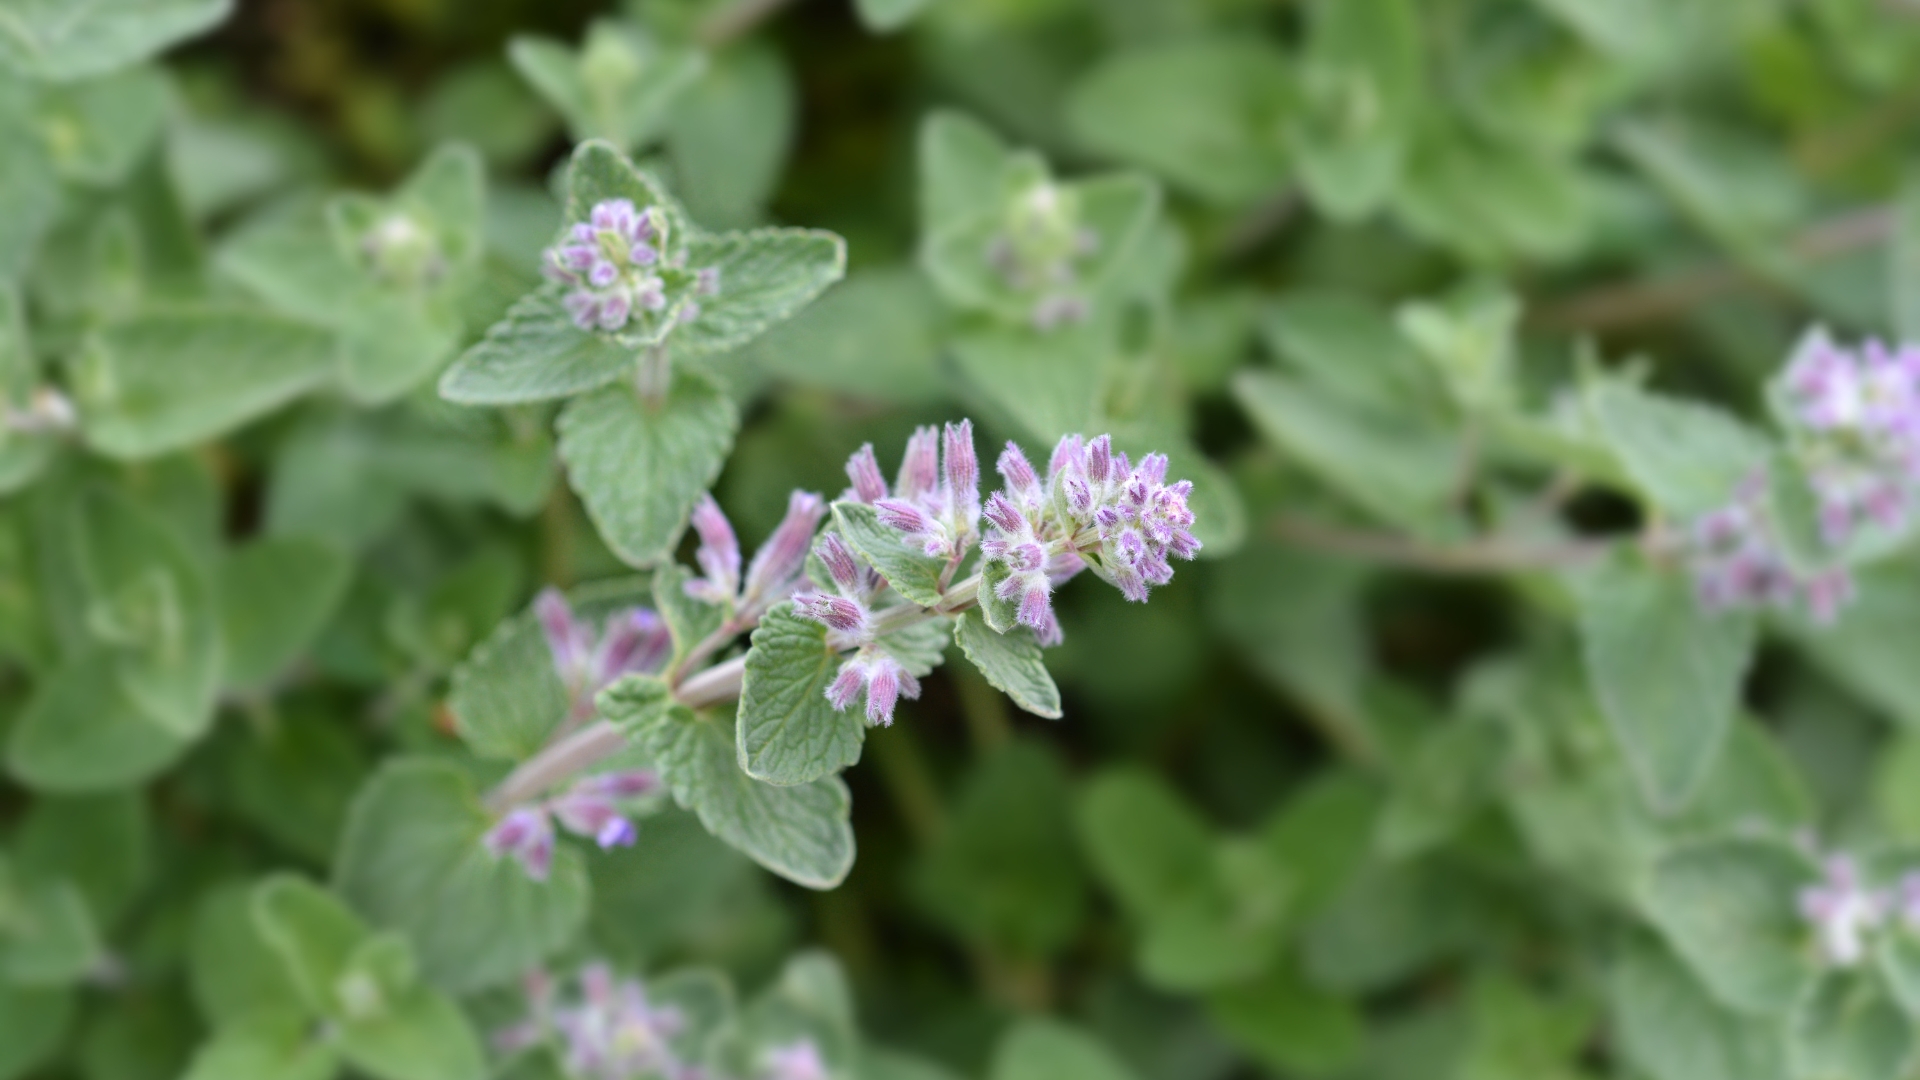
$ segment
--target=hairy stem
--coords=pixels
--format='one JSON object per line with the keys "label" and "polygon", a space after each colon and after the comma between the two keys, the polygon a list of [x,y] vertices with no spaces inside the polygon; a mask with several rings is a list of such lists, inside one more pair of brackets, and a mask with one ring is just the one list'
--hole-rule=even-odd
{"label": "hairy stem", "polygon": [[[625,748],[627,736],[617,725],[602,719],[550,745],[518,767],[485,798],[487,808],[497,814],[534,799]],[[747,658],[743,655],[700,671],[671,688],[675,700],[693,710],[709,708],[740,697]],[[935,617],[955,615],[975,605],[980,577],[977,573],[947,589],[937,604],[929,608],[907,603],[881,611],[874,620],[873,633],[882,637]],[[828,636],[829,645],[840,651],[855,647],[860,642],[837,632]]]}

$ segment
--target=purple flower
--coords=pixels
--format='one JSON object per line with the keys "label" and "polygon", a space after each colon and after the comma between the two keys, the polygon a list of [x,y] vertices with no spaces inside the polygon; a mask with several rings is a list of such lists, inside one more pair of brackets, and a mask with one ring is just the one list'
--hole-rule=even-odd
{"label": "purple flower", "polygon": [[1796,567],[1776,534],[1767,504],[1767,481],[1764,474],[1755,474],[1741,484],[1728,504],[1695,520],[1685,539],[1684,554],[1701,607],[1713,613],[1770,607],[1780,611],[1803,607],[1817,624],[1830,624],[1855,595],[1852,574],[1843,565],[1811,570]]}
{"label": "purple flower", "polygon": [[549,874],[555,838],[554,821],[569,832],[594,841],[603,849],[633,844],[638,830],[622,804],[658,790],[660,778],[650,770],[624,770],[582,777],[560,795],[512,809],[483,838],[484,847],[496,858],[515,856],[532,879],[543,882]]}
{"label": "purple flower", "polygon": [[495,1036],[496,1045],[516,1049],[554,1040],[566,1072],[579,1080],[695,1080],[703,1074],[696,1065],[682,1060],[672,1042],[686,1030],[686,1018],[677,1008],[653,1005],[641,980],[618,978],[603,962],[583,966],[576,978],[577,992],[562,995],[544,975],[528,986],[529,1017]]}
{"label": "purple flower", "polygon": [[869,614],[865,606],[858,601],[847,597],[813,593],[802,593],[794,596],[794,612],[802,617],[821,623],[831,629],[847,635],[864,636],[869,630]]}
{"label": "purple flower", "polygon": [[[591,209],[587,221],[574,224],[561,242],[545,251],[541,268],[549,279],[567,288],[561,303],[581,330],[613,332],[625,328],[636,309],[655,312],[666,308],[665,282],[658,273],[667,231],[665,215],[656,208],[637,209],[627,198],[601,201]],[[695,278],[696,291],[709,296],[718,289],[718,273],[702,271]]]}
{"label": "purple flower", "polygon": [[691,513],[691,523],[701,541],[695,559],[705,576],[687,584],[686,589],[689,595],[718,604],[732,604],[737,597],[741,565],[741,553],[735,533],[724,513],[710,494],[703,494]]}
{"label": "purple flower", "polygon": [[758,549],[748,570],[742,596],[742,606],[760,612],[790,595],[800,581],[815,532],[826,513],[826,505],[819,495],[795,490],[790,496],[787,512],[770,537]]}
{"label": "purple flower", "polygon": [[910,438],[891,497],[888,497],[870,446],[864,446],[846,465],[856,499],[874,504],[879,520],[933,557],[959,561],[976,540],[981,509],[978,460],[973,446],[971,422],[964,420],[957,424],[948,424],[943,432],[930,426],[917,429]]}
{"label": "purple flower", "polygon": [[865,715],[870,724],[886,726],[891,724],[898,700],[902,697],[917,699],[921,691],[920,682],[880,646],[871,643],[843,662],[834,681],[827,687],[825,695],[838,711],[846,711],[863,689],[866,695]]}
{"label": "purple flower", "polygon": [[786,515],[768,539],[759,547],[746,571],[744,582],[740,581],[740,553],[733,529],[710,495],[695,506],[692,522],[702,542],[696,556],[705,576],[685,585],[688,595],[707,602],[731,607],[739,625],[749,625],[770,607],[792,594],[802,581],[807,551],[827,507],[817,494],[797,490],[791,494]]}
{"label": "purple flower", "polygon": [[990,532],[981,545],[984,560],[1006,571],[994,590],[998,600],[1015,603],[1017,621],[1031,628],[1043,643],[1057,644],[1062,634],[1050,603],[1051,588],[1088,566],[1132,600],[1145,601],[1151,588],[1172,580],[1171,559],[1193,559],[1201,547],[1191,531],[1195,518],[1188,504],[1193,485],[1188,481],[1166,484],[1168,461],[1163,454],[1148,454],[1136,468],[1105,434],[1090,441],[1068,434],[1055,446],[1044,486],[1021,450],[1010,442],[997,463],[1007,488],[990,496],[984,509]]}
{"label": "purple flower", "polygon": [[1823,960],[1834,967],[1852,967],[1864,960],[1868,936],[1886,921],[1889,906],[1887,898],[1864,887],[1857,865],[1849,856],[1837,855],[1826,859],[1822,881],[1802,890],[1799,896],[1799,911],[1812,928]]}
{"label": "purple flower", "polygon": [[540,883],[546,881],[550,872],[555,840],[552,823],[543,807],[520,807],[506,814],[483,838],[483,846],[496,859],[510,856],[520,863],[529,878]]}
{"label": "purple flower", "polygon": [[570,714],[575,720],[590,714],[596,693],[628,673],[651,673],[659,670],[672,651],[671,631],[653,610],[641,607],[631,607],[612,612],[598,634],[574,612],[562,593],[549,586],[535,599],[534,610],[560,678],[570,699]]}
{"label": "purple flower", "polygon": [[763,1056],[760,1075],[761,1080],[828,1080],[829,1073],[816,1044],[810,1039],[803,1038],[793,1043],[771,1049]]}

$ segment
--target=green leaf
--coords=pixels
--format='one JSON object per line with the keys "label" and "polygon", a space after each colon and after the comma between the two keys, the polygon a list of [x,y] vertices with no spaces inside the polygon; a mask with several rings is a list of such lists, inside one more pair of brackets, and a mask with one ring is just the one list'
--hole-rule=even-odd
{"label": "green leaf", "polygon": [[112,661],[106,652],[94,651],[74,655],[44,677],[9,733],[8,770],[25,785],[39,790],[63,792],[102,791],[138,783],[166,769],[189,747],[190,741],[163,728],[139,707],[116,679],[101,677]]}
{"label": "green leaf", "polygon": [[1168,912],[1213,872],[1207,860],[1214,838],[1207,822],[1157,775],[1129,767],[1118,767],[1094,777],[1082,793],[1074,815],[1088,860],[1131,918],[1145,922]]}
{"label": "green leaf", "polygon": [[96,187],[116,187],[125,182],[162,133],[167,123],[172,90],[169,80],[157,67],[143,66],[120,70],[109,76],[77,83],[43,88],[36,106],[40,127],[57,168],[65,177]]}
{"label": "green leaf", "polygon": [[351,562],[333,545],[297,537],[269,537],[256,540],[231,552],[220,567],[221,626],[226,647],[224,682],[230,688],[260,688],[281,673],[317,636],[345,593],[352,570]]}
{"label": "green leaf", "polygon": [[1288,870],[1292,887],[1290,911],[1304,921],[1322,916],[1367,864],[1383,810],[1381,793],[1357,773],[1343,770],[1327,773],[1309,782],[1283,804],[1262,827],[1260,840],[1276,862]]}
{"label": "green leaf", "polygon": [[1294,109],[1293,83],[1285,54],[1259,41],[1244,37],[1175,42],[1111,55],[1075,84],[1067,105],[1069,123],[1079,140],[1092,150],[1153,170],[1179,186],[1217,203],[1235,205],[1276,194],[1285,180],[1289,161],[1283,126]]}
{"label": "green leaf", "polygon": [[[22,102],[0,101],[0,135],[10,152],[0,158],[0,198],[4,198],[9,210],[0,220],[0,279],[10,283],[20,280],[34,260],[42,240],[58,221],[62,207],[61,183],[54,162],[33,120]],[[0,58],[6,54],[5,36],[0,34]]]}
{"label": "green leaf", "polygon": [[0,17],[6,31],[0,35],[0,62],[31,78],[65,82],[104,74],[146,59],[187,38],[198,36],[224,20],[232,8],[232,0],[98,0],[76,7],[63,0],[7,0]]}
{"label": "green leaf", "polygon": [[32,876],[0,859],[0,982],[26,987],[58,987],[79,983],[95,970],[105,957],[103,945],[83,893],[71,881]]}
{"label": "green leaf", "polygon": [[439,393],[449,401],[475,405],[499,405],[564,398],[608,384],[634,368],[638,351],[608,336],[578,329],[560,303],[561,289],[547,285],[515,302],[502,321],[488,330],[485,337],[459,357],[440,379]]}
{"label": "green leaf", "polygon": [[1768,1023],[1734,1013],[1715,1001],[1686,968],[1657,943],[1633,941],[1615,963],[1608,986],[1614,1027],[1627,1060],[1654,1080],[1787,1080],[1780,1038]]}
{"label": "green leaf", "polygon": [[728,350],[744,344],[799,311],[846,274],[846,243],[840,236],[820,230],[766,228],[747,232],[699,233],[687,238],[688,269],[718,271],[718,293],[698,299],[698,312],[673,331],[672,342],[677,354],[694,355]]}
{"label": "green leaf", "polygon": [[824,777],[807,784],[782,787],[755,780],[739,769],[733,728],[718,717],[699,717],[669,700],[659,680],[631,676],[602,692],[600,702],[604,716],[625,726],[654,759],[677,803],[696,812],[708,831],[776,873],[808,888],[829,889],[840,883],[852,867],[855,839],[849,823],[850,795],[837,777]]}
{"label": "green leaf", "polygon": [[1499,265],[1520,259],[1564,261],[1581,251],[1594,227],[1596,200],[1592,181],[1574,160],[1520,145],[1491,141],[1473,130],[1441,123],[1428,125],[1414,147],[1393,194],[1393,212],[1411,233],[1475,263]]}
{"label": "green leaf", "polygon": [[1805,855],[1779,842],[1756,839],[1730,839],[1680,846],[1657,860],[1647,881],[1643,905],[1645,913],[1711,994],[1724,1005],[1740,1012],[1775,1017],[1791,1008],[1813,984],[1814,970],[1802,944],[1806,931],[1795,905],[1799,890],[1817,879],[1818,872]]}
{"label": "green leaf", "polygon": [[1515,335],[1521,313],[1521,303],[1509,292],[1493,286],[1471,288],[1437,302],[1404,304],[1395,315],[1400,332],[1417,347],[1421,355],[1439,372],[1457,405],[1471,412],[1503,412],[1517,407],[1519,392],[1514,376]]}
{"label": "green leaf", "polygon": [[1271,372],[1250,370],[1241,372],[1233,381],[1234,394],[1262,434],[1298,460],[1303,467],[1377,517],[1396,524],[1417,525],[1445,503],[1458,484],[1464,461],[1457,436],[1422,418],[1354,406],[1323,393],[1297,379]]}
{"label": "green leaf", "polygon": [[338,1048],[343,1058],[358,1071],[378,1080],[477,1080],[488,1075],[485,1056],[469,1020],[449,998],[425,987],[416,987],[377,1016],[348,1022],[341,1026]]}
{"label": "green leaf", "polygon": [[805,784],[833,775],[859,761],[868,723],[858,708],[837,711],[824,695],[839,670],[841,655],[828,644],[826,626],[795,614],[789,602],[771,608],[751,635],[737,716],[738,766],[756,780],[782,786]]}
{"label": "green leaf", "polygon": [[1614,560],[1580,584],[1580,625],[1586,669],[1593,692],[1650,805],[1666,813],[1684,808],[1715,765],[1731,725],[1756,642],[1755,622],[1746,614],[1704,612],[1685,581],[1669,571]]}
{"label": "green leaf", "polygon": [[1145,923],[1167,913],[1212,875],[1208,854],[1214,841],[1207,823],[1157,775],[1131,767],[1116,767],[1088,782],[1077,801],[1075,819],[1083,848],[1094,869],[1132,918]]}
{"label": "green leaf", "polygon": [[355,1003],[349,1000],[346,981],[352,956],[370,934],[369,929],[334,896],[317,885],[290,874],[277,874],[258,885],[252,896],[251,915],[260,938],[279,958],[307,1008],[321,1016],[338,1017],[355,1013]]}
{"label": "green leaf", "polygon": [[855,0],[855,10],[865,28],[876,33],[887,33],[901,29],[911,22],[931,4],[932,0]]}
{"label": "green leaf", "polygon": [[1031,1018],[1019,1021],[1001,1037],[994,1051],[988,1075],[991,1080],[1134,1080],[1135,1075],[1105,1046],[1080,1030],[1054,1020]]}
{"label": "green leaf", "polygon": [[270,730],[229,731],[221,742],[218,758],[232,812],[280,844],[323,867],[331,861],[351,801],[369,772],[367,753],[356,732],[337,722],[337,716],[323,709],[304,708],[282,716]]}
{"label": "green leaf", "polygon": [[1352,1002],[1309,985],[1292,965],[1283,964],[1253,982],[1214,991],[1206,998],[1207,1012],[1214,1025],[1234,1043],[1269,1068],[1286,1075],[1319,1076],[1337,1073],[1350,1067],[1360,1056],[1364,1043],[1363,1016]]}
{"label": "green leaf", "polygon": [[1005,634],[998,633],[985,626],[982,616],[975,612],[965,612],[956,621],[955,641],[991,685],[1005,693],[1023,710],[1045,718],[1058,719],[1062,716],[1059,692],[1043,661],[1041,648],[1032,635],[1018,630]]}
{"label": "green leaf", "polygon": [[572,486],[580,496],[605,542],[626,562],[645,568],[670,558],[686,526],[693,503],[712,485],[731,447],[740,420],[734,403],[715,381],[699,371],[676,369],[664,400],[649,402],[627,385],[613,385],[571,401],[559,417],[560,451]]}
{"label": "green leaf", "polygon": [[822,388],[858,398],[901,403],[919,403],[939,398],[945,391],[939,367],[944,317],[942,306],[922,273],[908,265],[860,268],[815,303],[745,347],[744,353],[759,370],[796,385]]}
{"label": "green leaf", "polygon": [[282,957],[262,939],[253,915],[256,886],[235,882],[212,889],[200,898],[193,919],[189,944],[188,975],[194,1001],[202,1017],[213,1027],[224,1029],[261,1010],[304,1014],[304,1001]]}
{"label": "green leaf", "polygon": [[74,1013],[75,993],[69,988],[45,989],[15,987],[0,979],[0,1080],[16,1080],[33,1072],[57,1052],[64,1041]]}
{"label": "green leaf", "polygon": [[1417,7],[1408,0],[1337,0],[1312,4],[1309,33],[1299,75],[1302,103],[1289,132],[1303,186],[1316,207],[1335,219],[1356,220],[1378,207],[1395,188],[1426,89],[1421,26]]}
{"label": "green leaf", "polygon": [[1706,406],[1664,398],[1622,382],[1606,380],[1589,393],[1589,405],[1602,433],[1637,488],[1661,510],[1689,517],[1724,506],[1741,483],[1762,471],[1772,450],[1764,438],[1726,414]]}
{"label": "green leaf", "polygon": [[926,608],[937,605],[944,597],[939,580],[947,568],[946,560],[929,556],[906,542],[901,533],[881,523],[873,506],[842,500],[833,504],[832,512],[836,530],[846,542],[884,577],[893,590],[908,601]]}
{"label": "green leaf", "polygon": [[666,148],[680,194],[694,218],[711,227],[740,227],[758,222],[781,177],[793,137],[796,109],[793,75],[779,52],[765,43],[748,40],[718,54],[704,76],[675,102],[667,127]]}
{"label": "green leaf", "polygon": [[997,633],[1005,634],[1014,631],[1018,626],[1017,620],[1018,600],[1000,597],[998,588],[1012,573],[1004,562],[996,561],[985,564],[981,571],[981,579],[977,589],[977,607],[987,627]]}
{"label": "green leaf", "polygon": [[1065,948],[1079,928],[1086,907],[1086,880],[1075,856],[1066,771],[1057,754],[1037,741],[1015,740],[982,760],[966,779],[944,827],[917,865],[914,883],[919,905],[964,939],[1024,956],[1048,956]]}
{"label": "green leaf", "polygon": [[1889,268],[1888,273],[1890,323],[1901,341],[1920,340],[1920,176],[1910,176],[1902,188],[1897,205],[1894,234],[1888,249]]}
{"label": "green leaf", "polygon": [[670,671],[697,646],[721,629],[727,618],[727,613],[723,605],[712,603],[689,596],[684,587],[696,577],[691,570],[678,564],[667,563],[654,572],[652,583],[653,606],[666,622],[673,639],[673,657],[665,669]]}
{"label": "green leaf", "polygon": [[337,1050],[327,1042],[314,1037],[310,1019],[295,1012],[268,1010],[248,1017],[221,1029],[197,1052],[184,1080],[332,1080],[338,1067]]}
{"label": "green leaf", "polygon": [[[521,761],[538,752],[568,715],[570,701],[567,688],[555,670],[552,652],[531,606],[503,622],[453,670],[447,701],[459,733],[476,755]],[[645,578],[618,578],[572,589],[566,595],[578,618],[589,625],[600,625],[614,612],[644,603],[649,594]]]}
{"label": "green leaf", "polygon": [[317,328],[285,317],[247,310],[188,309],[147,313],[101,329],[86,339],[72,375],[88,444],[106,455],[128,459],[147,458],[218,436],[277,409],[321,383],[333,369],[335,355],[332,337]]}
{"label": "green leaf", "polygon": [[1135,957],[1141,975],[1151,987],[1172,992],[1193,992],[1242,983],[1269,969],[1281,947],[1296,889],[1289,873],[1260,841],[1236,837],[1214,842],[1206,875],[1147,924]]}
{"label": "green leaf", "polygon": [[1916,1040],[1910,1022],[1876,982],[1842,972],[1829,972],[1799,1004],[1789,1022],[1786,1055],[1794,1076],[1811,1078],[1844,1077],[1848,1080],[1897,1080],[1909,1074]]}
{"label": "green leaf", "polygon": [[148,817],[144,800],[134,790],[81,796],[39,795],[18,822],[13,851],[22,873],[41,879],[64,878],[79,888],[97,922],[110,928],[140,895],[152,871]]}
{"label": "green leaf", "polygon": [[468,777],[453,764],[405,758],[388,762],[363,789],[350,812],[334,871],[337,891],[371,924],[400,931],[413,943],[424,979],[453,993],[475,990],[513,979],[571,941],[586,915],[588,884],[581,854],[564,844],[556,852],[548,882],[533,882],[513,860],[494,860],[480,842],[494,822],[480,802]]}
{"label": "green leaf", "polygon": [[157,725],[180,739],[197,739],[211,722],[225,658],[218,605],[205,568],[192,556],[170,525],[123,494],[103,488],[90,491],[76,508],[75,536],[80,574],[92,599],[87,614],[89,628],[111,648],[113,675],[126,695]]}
{"label": "green leaf", "polygon": [[706,57],[697,50],[660,45],[636,24],[602,18],[591,24],[577,53],[558,42],[539,37],[517,36],[509,43],[508,56],[517,72],[563,115],[576,142],[603,138],[630,152],[655,138],[665,123],[670,105],[705,71]]}
{"label": "green leaf", "polygon": [[920,235],[923,248],[931,238],[971,219],[997,210],[1001,176],[1013,157],[1001,137],[979,121],[962,113],[942,110],[931,113],[920,126],[917,143],[920,183]]}
{"label": "green leaf", "polygon": [[1018,330],[976,331],[959,336],[948,343],[952,357],[973,388],[1004,412],[1033,438],[1050,443],[1066,433],[1089,431],[1099,423],[1101,397],[1106,387],[1110,349],[1097,327],[1080,327],[1042,336]]}

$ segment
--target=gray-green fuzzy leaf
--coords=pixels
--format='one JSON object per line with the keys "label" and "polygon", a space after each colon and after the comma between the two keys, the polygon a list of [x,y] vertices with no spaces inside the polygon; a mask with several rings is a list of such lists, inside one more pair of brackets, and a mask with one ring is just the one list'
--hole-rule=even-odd
{"label": "gray-green fuzzy leaf", "polygon": [[1058,719],[1062,715],[1059,691],[1045,665],[1040,646],[1030,632],[1021,627],[1003,635],[988,628],[979,612],[964,612],[956,621],[954,637],[963,652],[993,686],[1005,693],[1023,710],[1045,718]]}
{"label": "gray-green fuzzy leaf", "polygon": [[926,607],[936,605],[943,597],[939,579],[946,568],[946,560],[928,556],[905,541],[902,534],[880,522],[873,506],[855,502],[835,502],[832,511],[837,531],[844,540],[885,578],[894,591],[910,602]]}
{"label": "gray-green fuzzy leaf", "polygon": [[824,695],[837,672],[842,658],[827,642],[827,627],[794,614],[791,604],[783,603],[770,610],[752,634],[737,717],[738,766],[753,778],[775,785],[806,784],[858,763],[868,724],[857,706],[838,712]]}

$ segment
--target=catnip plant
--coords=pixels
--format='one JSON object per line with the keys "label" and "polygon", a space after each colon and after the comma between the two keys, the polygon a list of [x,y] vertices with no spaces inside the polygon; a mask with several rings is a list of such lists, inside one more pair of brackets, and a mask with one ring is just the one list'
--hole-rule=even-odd
{"label": "catnip plant", "polygon": [[234,4],[233,0],[0,0],[0,1080],[1914,1080],[1920,1057],[1920,223],[1909,147],[1920,24],[1904,0],[1035,0],[632,0]]}

